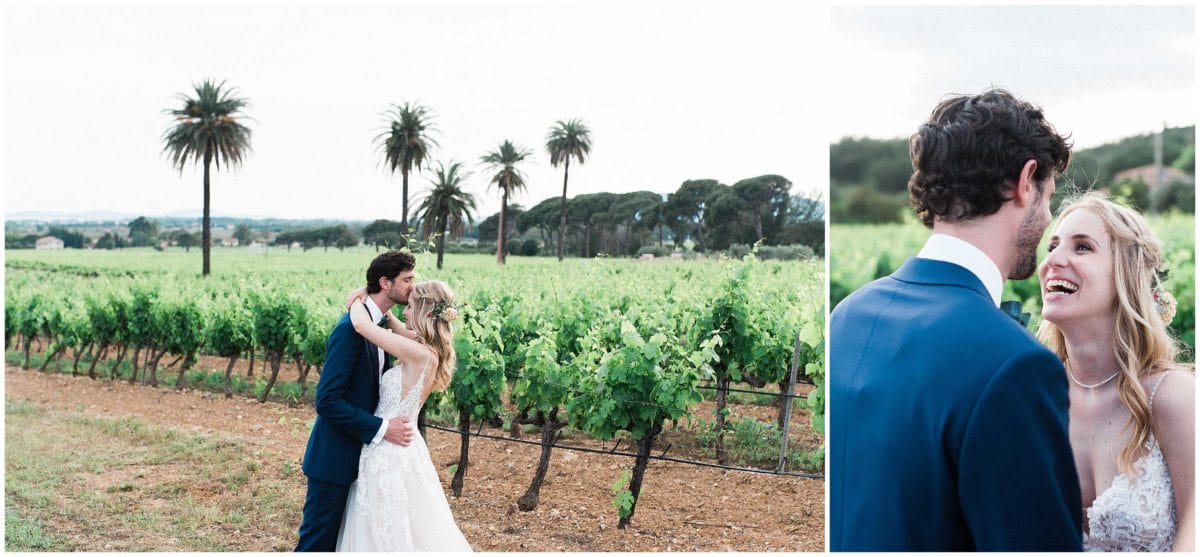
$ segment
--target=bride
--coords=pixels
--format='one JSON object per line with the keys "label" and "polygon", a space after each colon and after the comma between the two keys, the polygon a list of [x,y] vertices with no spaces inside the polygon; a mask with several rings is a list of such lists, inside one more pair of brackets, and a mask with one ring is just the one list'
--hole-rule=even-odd
{"label": "bride", "polygon": [[1084,549],[1094,551],[1194,551],[1194,374],[1175,361],[1179,348],[1166,329],[1175,311],[1175,301],[1162,285],[1164,261],[1162,247],[1141,215],[1094,192],[1065,204],[1049,243],[1049,253],[1039,269],[1044,319],[1037,336],[1064,361],[1069,380],[1070,438],[1081,487],[1085,514]]}
{"label": "bride", "polygon": [[[419,434],[408,447],[383,442],[365,447],[360,457],[358,479],[350,488],[347,506],[337,543],[336,551],[472,551],[470,546],[455,523],[425,441]],[[445,283],[431,280],[415,284],[403,313],[406,322],[399,323],[386,313],[387,329],[374,324],[362,303],[351,303],[350,317],[356,331],[370,342],[398,358],[398,365],[384,372],[380,381],[380,398],[375,415],[386,418],[405,415],[415,422],[420,408],[431,392],[444,390],[449,385],[456,358],[452,343],[453,331],[450,323],[458,317],[453,294]],[[362,289],[351,293],[352,299],[361,299]]]}

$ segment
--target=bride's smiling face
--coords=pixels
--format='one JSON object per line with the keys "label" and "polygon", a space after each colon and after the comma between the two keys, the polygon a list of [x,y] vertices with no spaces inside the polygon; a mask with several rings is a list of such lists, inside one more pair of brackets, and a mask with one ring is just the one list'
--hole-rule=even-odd
{"label": "bride's smiling face", "polygon": [[1061,219],[1050,237],[1047,254],[1038,271],[1043,301],[1043,319],[1061,326],[1064,322],[1114,313],[1116,300],[1114,269],[1111,240],[1100,217],[1086,209],[1071,211]]}

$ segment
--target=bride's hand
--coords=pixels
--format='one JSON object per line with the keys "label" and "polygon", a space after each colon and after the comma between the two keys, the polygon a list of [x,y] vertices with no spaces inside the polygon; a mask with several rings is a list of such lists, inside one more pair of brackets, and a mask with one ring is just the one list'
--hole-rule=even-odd
{"label": "bride's hand", "polygon": [[346,299],[345,304],[348,310],[355,301],[357,301],[361,299],[367,295],[367,291],[366,287],[359,287],[350,291]]}

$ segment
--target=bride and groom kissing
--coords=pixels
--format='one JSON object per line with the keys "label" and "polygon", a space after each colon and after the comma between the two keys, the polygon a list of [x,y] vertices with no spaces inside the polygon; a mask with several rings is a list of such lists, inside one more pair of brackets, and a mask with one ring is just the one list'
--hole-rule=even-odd
{"label": "bride and groom kissing", "polygon": [[[891,275],[860,288],[830,314],[829,423],[830,548],[834,551],[1194,551],[1194,376],[1190,367],[1175,363],[1180,345],[1167,333],[1175,302],[1161,284],[1166,274],[1163,248],[1141,214],[1094,192],[1063,203],[1049,240],[1047,257],[1038,265],[1036,248],[1051,221],[1050,202],[1057,176],[1067,169],[1071,147],[1035,106],[997,88],[978,95],[946,98],[908,142],[914,171],[908,185],[910,202],[933,234],[919,253]],[[1023,280],[1037,273],[1041,286],[1043,321],[1035,337],[998,308],[1005,278]]]}
{"label": "bride and groom kissing", "polygon": [[[367,287],[353,290],[347,299],[348,312],[336,324],[326,344],[326,359],[316,391],[316,422],[310,435],[302,467],[308,486],[296,551],[472,551],[456,525],[423,437],[414,434],[415,419],[428,394],[448,388],[455,365],[452,324],[457,317],[453,293],[444,282],[431,280],[414,283],[415,258],[407,251],[389,251],[373,259],[366,273]],[[395,304],[404,304],[402,323],[389,313]]]}

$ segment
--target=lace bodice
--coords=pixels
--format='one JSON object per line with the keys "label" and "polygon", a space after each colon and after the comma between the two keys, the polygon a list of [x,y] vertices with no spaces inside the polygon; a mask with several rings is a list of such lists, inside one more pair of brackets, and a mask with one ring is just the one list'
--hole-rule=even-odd
{"label": "lace bodice", "polygon": [[[376,417],[389,418],[400,416],[405,416],[415,421],[422,402],[421,398],[426,374],[423,368],[415,378],[405,377],[412,374],[405,372],[403,365],[397,365],[383,374],[380,386],[380,398],[375,413]],[[408,392],[404,393],[406,384],[408,385]]]}
{"label": "lace bodice", "polygon": [[[1146,445],[1150,452],[1135,462],[1133,469],[1136,476],[1133,480],[1123,473],[1117,475],[1110,486],[1099,495],[1087,510],[1088,532],[1084,534],[1083,543],[1085,551],[1127,552],[1131,551],[1170,552],[1176,533],[1177,518],[1172,482],[1165,458],[1152,433]],[[1162,379],[1160,378],[1150,397],[1150,408]]]}

